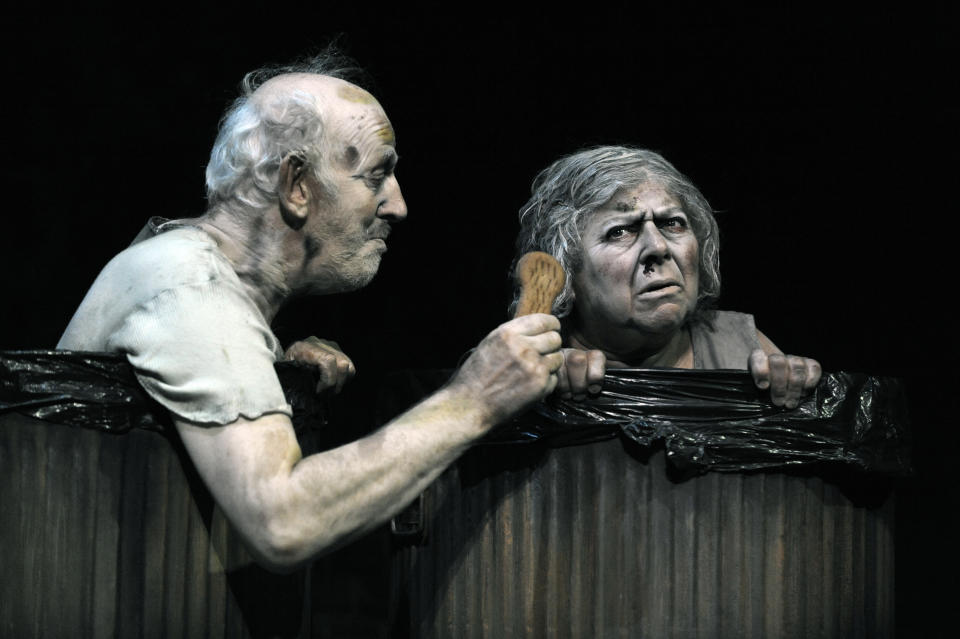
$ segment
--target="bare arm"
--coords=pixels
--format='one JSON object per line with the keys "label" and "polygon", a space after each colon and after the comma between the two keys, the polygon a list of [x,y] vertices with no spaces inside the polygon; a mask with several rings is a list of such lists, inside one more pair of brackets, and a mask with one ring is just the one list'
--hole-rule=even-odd
{"label": "bare arm", "polygon": [[552,392],[556,384],[555,372],[561,365],[559,322],[550,315],[529,315],[509,322],[488,335],[445,387],[370,436],[335,449],[302,458],[289,417],[274,414],[212,428],[177,420],[176,424],[186,448],[218,504],[263,564],[274,569],[291,568],[327,549],[346,543],[385,521],[401,510],[454,460],[496,424]]}

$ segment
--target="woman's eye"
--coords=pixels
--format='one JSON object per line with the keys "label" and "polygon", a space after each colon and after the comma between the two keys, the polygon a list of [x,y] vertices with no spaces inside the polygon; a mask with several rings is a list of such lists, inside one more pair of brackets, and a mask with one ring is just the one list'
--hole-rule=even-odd
{"label": "woman's eye", "polygon": [[673,217],[665,220],[660,224],[660,227],[675,231],[685,230],[687,227],[687,223],[685,219],[680,217]]}
{"label": "woman's eye", "polygon": [[634,226],[618,226],[620,227],[615,227],[607,231],[605,235],[605,239],[610,240],[616,240],[625,238],[634,230]]}

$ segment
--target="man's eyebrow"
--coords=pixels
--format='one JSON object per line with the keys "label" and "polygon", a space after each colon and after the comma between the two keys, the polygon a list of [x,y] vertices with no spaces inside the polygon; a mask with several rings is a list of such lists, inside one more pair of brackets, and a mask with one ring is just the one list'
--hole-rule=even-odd
{"label": "man's eyebrow", "polygon": [[399,157],[395,149],[390,146],[382,155],[380,161],[376,164],[376,168],[385,167],[392,168],[397,164]]}
{"label": "man's eyebrow", "polygon": [[[370,170],[377,170],[381,169],[392,170],[396,165],[399,159],[399,156],[393,148],[387,148],[381,155],[378,161],[374,164],[372,166]],[[363,174],[356,174],[351,176],[357,178],[363,177]]]}

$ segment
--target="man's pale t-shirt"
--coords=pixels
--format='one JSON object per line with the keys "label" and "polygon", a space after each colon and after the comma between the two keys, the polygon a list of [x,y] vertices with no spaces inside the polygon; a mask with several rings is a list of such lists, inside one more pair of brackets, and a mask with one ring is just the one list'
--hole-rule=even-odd
{"label": "man's pale t-shirt", "polygon": [[268,413],[292,414],[273,367],[282,354],[281,346],[230,264],[211,237],[197,227],[152,221],[133,244],[111,260],[99,275],[62,335],[57,349],[125,353],[145,391],[173,414],[187,421],[204,424],[229,424],[241,416],[252,420]]}

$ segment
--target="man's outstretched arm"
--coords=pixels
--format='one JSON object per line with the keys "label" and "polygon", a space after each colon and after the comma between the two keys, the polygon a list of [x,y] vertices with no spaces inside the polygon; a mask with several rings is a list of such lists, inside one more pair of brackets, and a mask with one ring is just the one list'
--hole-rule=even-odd
{"label": "man's outstretched arm", "polygon": [[176,425],[187,450],[213,496],[262,564],[276,570],[292,568],[316,555],[350,541],[391,518],[426,488],[443,470],[491,428],[552,392],[557,384],[556,372],[563,363],[558,319],[548,315],[530,315],[507,322],[487,336],[446,386],[370,436],[335,449],[303,458],[291,423],[286,415],[270,414],[251,421],[242,419],[224,426],[206,427],[176,419]]}

